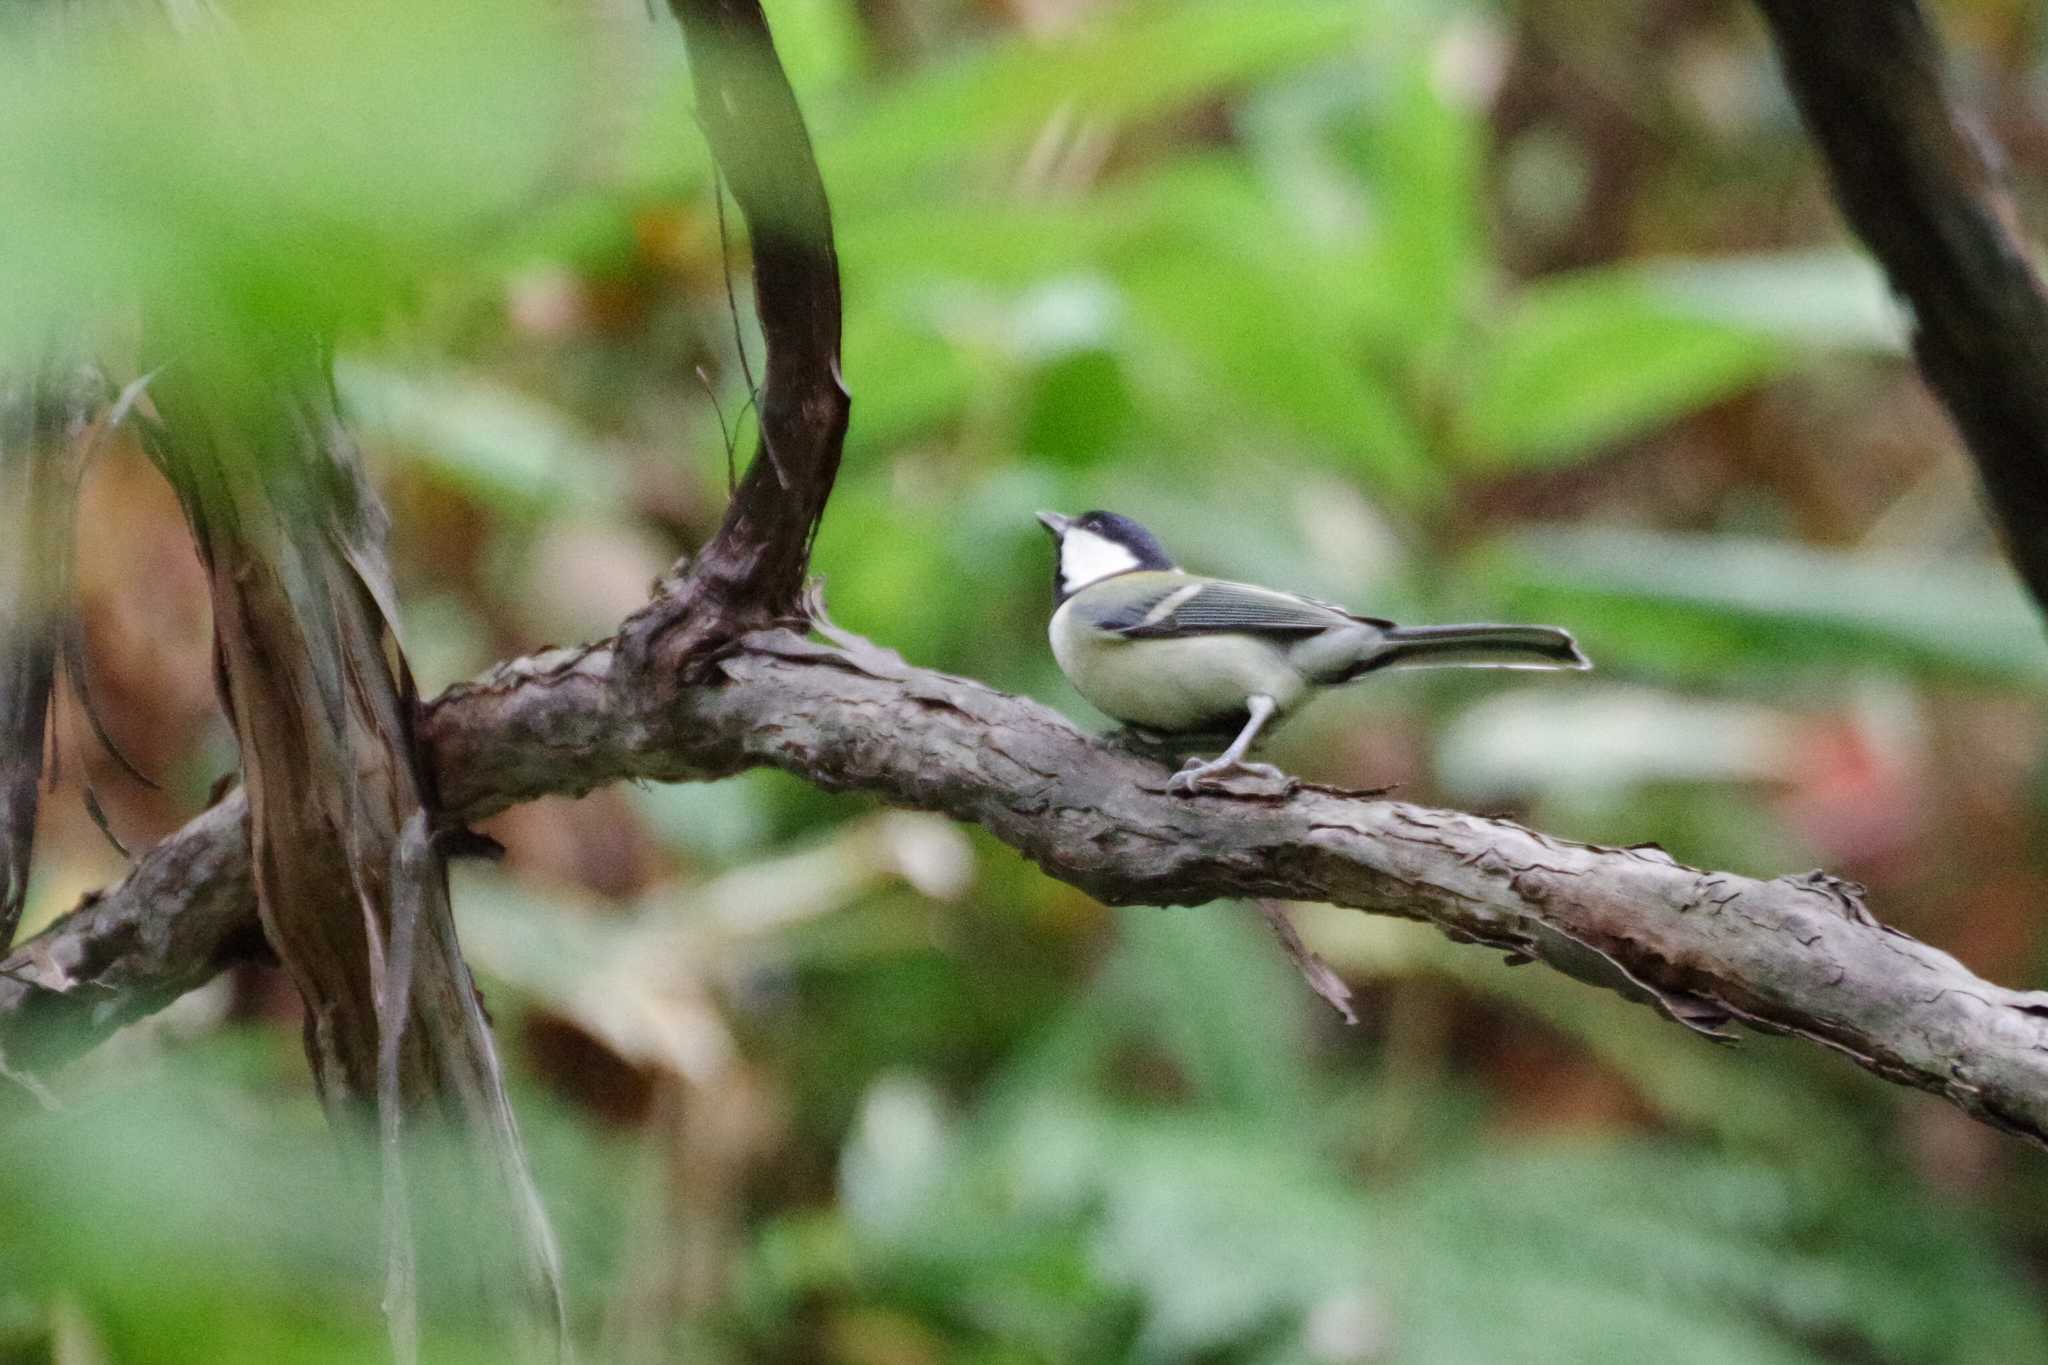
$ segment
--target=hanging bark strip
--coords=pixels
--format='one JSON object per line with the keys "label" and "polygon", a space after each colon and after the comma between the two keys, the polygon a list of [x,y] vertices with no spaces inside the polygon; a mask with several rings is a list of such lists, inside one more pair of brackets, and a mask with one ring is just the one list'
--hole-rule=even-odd
{"label": "hanging bark strip", "polygon": [[48,428],[46,392],[39,373],[0,379],[0,952],[11,943],[26,897],[46,747],[47,713],[54,678],[59,630],[60,559],[51,543],[52,500],[56,487],[56,445]]}
{"label": "hanging bark strip", "polygon": [[0,953],[9,947],[24,907],[46,753],[49,749],[49,709],[69,627],[68,576],[74,491],[70,455],[96,401],[97,385],[91,370],[52,354],[40,364],[0,378]]}
{"label": "hanging bark strip", "polygon": [[[467,1247],[468,1264],[421,1264],[429,1288],[490,1318],[509,1359],[555,1359],[564,1336],[557,1255],[529,1175],[475,987],[455,941],[443,864],[425,831],[435,799],[416,735],[417,696],[394,637],[382,509],[363,481],[357,452],[335,409],[321,349],[272,339],[249,353],[294,356],[296,365],[219,373],[170,364],[153,391],[162,420],[155,453],[182,500],[210,582],[220,692],[237,734],[249,816],[249,863],[263,935],[305,1000],[305,1046],[321,1096],[337,1125],[361,1132],[372,1109],[384,1110],[387,1141],[400,1111],[467,1154],[460,1193],[442,1201],[474,1220],[472,1235],[439,1243]],[[404,1358],[412,1319],[411,1248],[391,1248],[393,1336]],[[403,1210],[402,1185],[386,1193]],[[410,962],[392,946],[414,944]]]}

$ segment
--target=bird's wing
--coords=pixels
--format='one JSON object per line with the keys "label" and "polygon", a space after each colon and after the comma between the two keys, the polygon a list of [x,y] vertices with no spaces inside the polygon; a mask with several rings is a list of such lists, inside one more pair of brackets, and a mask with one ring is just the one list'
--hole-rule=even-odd
{"label": "bird's wing", "polygon": [[1365,620],[1323,602],[1246,584],[1160,575],[1164,582],[1142,596],[1128,597],[1113,612],[1095,621],[1099,628],[1131,640],[1222,633],[1286,636],[1308,635]]}

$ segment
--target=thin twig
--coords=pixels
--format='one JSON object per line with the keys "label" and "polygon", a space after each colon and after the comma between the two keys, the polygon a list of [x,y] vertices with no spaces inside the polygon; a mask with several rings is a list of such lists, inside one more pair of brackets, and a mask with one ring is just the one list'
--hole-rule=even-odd
{"label": "thin twig", "polygon": [[714,387],[704,367],[700,365],[695,368],[696,376],[714,410],[720,429],[724,447],[727,476],[727,491],[729,497],[737,490],[736,452],[733,433],[727,423]]}
{"label": "thin twig", "polygon": [[1268,898],[1254,898],[1254,904],[1289,958],[1311,990],[1331,1006],[1349,1025],[1356,1026],[1359,1022],[1349,986],[1334,969],[1302,940],[1284,905]]}
{"label": "thin twig", "polygon": [[[396,1365],[411,1365],[419,1359],[417,1268],[405,1163],[402,1049],[411,1008],[415,940],[425,889],[418,884],[421,877],[440,875],[429,853],[428,817],[423,808],[410,815],[391,851],[387,902],[390,916],[389,943],[372,956],[377,968],[378,1054],[377,1104],[382,1172],[383,1237],[386,1253],[385,1312]],[[377,944],[374,912],[366,915],[374,949]]]}
{"label": "thin twig", "polygon": [[[721,252],[721,271],[737,357],[747,388],[749,405],[758,412],[760,393],[749,359],[737,306],[731,268],[729,235],[725,210],[725,183],[723,174],[714,161],[714,195]],[[786,491],[790,486],[789,479],[776,454],[770,432],[765,424],[760,424],[760,439],[763,452],[781,487]],[[728,440],[728,454],[730,467],[731,447]],[[729,468],[729,484],[736,486],[736,480],[731,480]]]}

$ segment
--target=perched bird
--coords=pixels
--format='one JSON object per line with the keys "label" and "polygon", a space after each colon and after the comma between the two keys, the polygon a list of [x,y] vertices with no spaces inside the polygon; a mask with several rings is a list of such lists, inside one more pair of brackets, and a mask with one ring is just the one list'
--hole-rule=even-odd
{"label": "perched bird", "polygon": [[1483,624],[1403,627],[1294,594],[1184,573],[1145,527],[1113,512],[1091,511],[1073,519],[1046,511],[1037,516],[1056,539],[1055,604],[1049,630],[1054,657],[1077,691],[1095,707],[1132,727],[1170,737],[1236,735],[1215,760],[1190,759],[1169,781],[1169,791],[1193,792],[1235,772],[1280,779],[1279,769],[1245,761],[1245,753],[1270,720],[1286,714],[1318,689],[1340,685],[1386,668],[1450,666],[1584,670],[1591,666],[1569,633],[1556,627]]}

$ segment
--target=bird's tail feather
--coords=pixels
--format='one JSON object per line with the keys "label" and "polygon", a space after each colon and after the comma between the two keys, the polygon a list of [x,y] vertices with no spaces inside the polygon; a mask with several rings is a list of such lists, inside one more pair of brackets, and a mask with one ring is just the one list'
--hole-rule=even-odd
{"label": "bird's tail feather", "polygon": [[1588,669],[1592,666],[1568,631],[1550,626],[1472,624],[1388,628],[1375,651],[1352,670],[1348,677],[1390,668],[1453,666],[1535,669]]}

